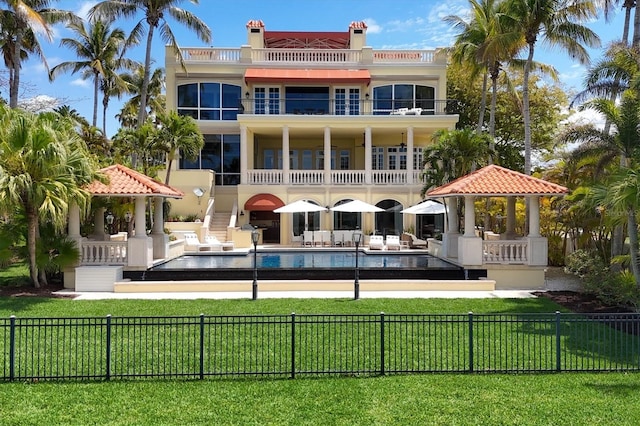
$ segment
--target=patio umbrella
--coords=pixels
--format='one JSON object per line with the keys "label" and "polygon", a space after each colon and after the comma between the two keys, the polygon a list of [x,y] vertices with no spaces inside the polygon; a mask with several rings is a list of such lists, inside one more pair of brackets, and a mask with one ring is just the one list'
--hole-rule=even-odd
{"label": "patio umbrella", "polygon": [[401,211],[402,213],[421,214],[440,214],[446,212],[446,208],[443,204],[430,200],[428,200],[413,206],[405,209]]}
{"label": "patio umbrella", "polygon": [[302,200],[296,201],[273,210],[273,212],[278,213],[297,213],[312,212],[325,211],[326,209],[325,207]]}
{"label": "patio umbrella", "polygon": [[359,200],[354,200],[349,202],[332,207],[330,210],[334,211],[343,212],[381,212],[385,210],[376,206]]}

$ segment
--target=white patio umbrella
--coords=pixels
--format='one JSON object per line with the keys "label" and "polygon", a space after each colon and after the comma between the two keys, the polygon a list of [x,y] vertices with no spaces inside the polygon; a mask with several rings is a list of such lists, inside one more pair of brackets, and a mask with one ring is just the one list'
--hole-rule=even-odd
{"label": "white patio umbrella", "polygon": [[428,200],[411,207],[409,207],[401,211],[402,213],[419,214],[440,214],[446,212],[446,207],[441,203],[432,200]]}
{"label": "white patio umbrella", "polygon": [[312,212],[325,211],[326,209],[325,207],[302,200],[299,200],[283,206],[272,211],[276,213],[297,213]]}
{"label": "white patio umbrella", "polygon": [[376,206],[359,200],[352,200],[352,201],[332,207],[330,210],[334,211],[343,212],[362,212],[360,213],[369,212],[381,212],[385,210]]}

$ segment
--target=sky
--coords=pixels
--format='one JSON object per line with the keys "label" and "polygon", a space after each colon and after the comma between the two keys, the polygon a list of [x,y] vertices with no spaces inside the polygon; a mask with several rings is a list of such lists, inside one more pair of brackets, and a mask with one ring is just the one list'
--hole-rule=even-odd
{"label": "sky", "polygon": [[[258,0],[201,0],[197,6],[186,0],[179,5],[193,12],[209,26],[213,33],[212,47],[238,48],[247,42],[246,23],[250,20],[263,20],[266,30],[295,31],[347,31],[351,21],[364,21],[367,25],[367,44],[375,49],[431,49],[451,46],[456,33],[442,18],[447,15],[468,16],[468,0],[462,0]],[[30,60],[22,66],[21,80],[28,83],[20,98],[49,97],[61,100],[91,120],[93,108],[93,83],[89,80],[83,80],[79,74],[63,74],[50,83],[45,68],[40,61]],[[548,50],[541,45],[536,47],[535,60],[553,65],[559,72],[562,86],[569,91],[577,91],[581,89],[586,68],[559,51]],[[48,65],[52,67],[64,61],[73,61],[77,59],[69,50],[60,47],[60,39],[73,37],[73,33],[62,25],[54,26],[54,36],[51,42],[39,36]],[[623,11],[619,9],[607,23],[602,19],[587,24],[601,37],[603,47],[621,35],[624,17]],[[208,47],[182,26],[174,21],[169,20],[180,47]],[[86,12],[98,2],[62,0],[54,3],[54,7],[73,11],[80,16],[86,16]],[[120,125],[115,118],[123,102],[112,98],[108,111],[107,135],[112,136]],[[164,44],[156,34],[152,50],[155,66],[164,66]],[[144,44],[129,51],[128,57],[144,62]],[[118,21],[115,25],[128,33],[142,15],[133,20]],[[602,49],[590,50],[592,61],[601,58]],[[2,96],[8,99],[8,94],[3,90]],[[98,114],[100,127],[102,110]]]}

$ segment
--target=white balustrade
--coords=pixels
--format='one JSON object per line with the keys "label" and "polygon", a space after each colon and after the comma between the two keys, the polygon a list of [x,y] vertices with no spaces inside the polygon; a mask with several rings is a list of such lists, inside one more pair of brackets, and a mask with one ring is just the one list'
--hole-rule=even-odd
{"label": "white balustrade", "polygon": [[283,183],[283,170],[273,170],[255,169],[248,171],[248,180],[249,184],[258,185],[279,185]]}
{"label": "white balustrade", "polygon": [[125,241],[99,241],[83,240],[81,243],[81,265],[126,265],[128,262],[127,247],[128,243]]}
{"label": "white balustrade", "polygon": [[318,170],[290,170],[290,183],[293,185],[319,185],[324,184],[324,171]]}
{"label": "white balustrade", "polygon": [[372,172],[372,180],[373,184],[380,185],[407,185],[407,170],[376,170]]}
{"label": "white balustrade", "polygon": [[[299,63],[323,63],[330,64],[334,63],[351,64],[361,63],[363,59],[362,51],[349,49],[301,49],[268,48],[264,49],[251,49],[251,61],[255,63],[276,62]],[[237,48],[181,48],[181,53],[184,60],[195,62],[224,62],[241,63],[241,49]],[[373,63],[432,63],[436,62],[436,50],[373,50]]]}
{"label": "white balustrade", "polygon": [[365,182],[365,174],[364,170],[333,170],[331,173],[331,183],[335,185],[363,185]]}
{"label": "white balustrade", "polygon": [[504,264],[528,264],[527,253],[527,240],[505,240],[489,241],[485,240],[483,243],[483,263]]}

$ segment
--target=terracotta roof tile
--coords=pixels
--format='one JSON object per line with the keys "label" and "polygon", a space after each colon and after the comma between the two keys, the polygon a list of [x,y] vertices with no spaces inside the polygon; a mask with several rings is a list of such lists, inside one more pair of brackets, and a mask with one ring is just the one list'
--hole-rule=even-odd
{"label": "terracotta roof tile", "polygon": [[94,195],[113,196],[129,196],[142,195],[157,196],[175,198],[182,198],[185,193],[172,187],[156,181],[145,175],[122,165],[117,164],[101,169],[99,172],[107,177],[108,183],[102,183],[98,181],[93,182],[87,186],[87,190]]}
{"label": "terracotta roof tile", "polygon": [[247,28],[264,28],[264,24],[262,20],[249,20],[246,25]]}
{"label": "terracotta roof tile", "polygon": [[352,21],[349,27],[351,30],[351,28],[358,29],[366,29],[367,27],[366,23],[363,21]]}
{"label": "terracotta roof tile", "polygon": [[494,195],[498,196],[511,195],[555,195],[569,193],[566,187],[495,165],[490,165],[430,191],[426,195],[430,197],[437,197],[459,195],[479,195],[490,196]]}

